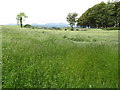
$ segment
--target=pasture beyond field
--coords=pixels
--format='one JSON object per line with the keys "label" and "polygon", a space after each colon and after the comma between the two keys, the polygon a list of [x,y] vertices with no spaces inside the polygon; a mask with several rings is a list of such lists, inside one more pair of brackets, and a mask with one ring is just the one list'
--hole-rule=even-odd
{"label": "pasture beyond field", "polygon": [[87,31],[76,31],[52,30],[32,29],[20,28],[16,26],[3,26],[2,31],[2,56],[3,64],[2,71],[3,87],[6,88],[13,88],[17,87],[22,88],[117,88],[118,86],[118,32],[119,31],[115,30],[110,31],[97,29],[92,30],[88,29]]}

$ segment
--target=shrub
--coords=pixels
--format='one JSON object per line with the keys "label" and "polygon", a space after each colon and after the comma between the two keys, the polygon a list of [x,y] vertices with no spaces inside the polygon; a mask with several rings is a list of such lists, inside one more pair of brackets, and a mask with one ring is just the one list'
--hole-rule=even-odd
{"label": "shrub", "polygon": [[81,31],[88,31],[86,29],[82,29]]}
{"label": "shrub", "polygon": [[64,30],[67,31],[67,29]]}
{"label": "shrub", "polygon": [[32,27],[32,29],[35,29],[35,27]]}
{"label": "shrub", "polygon": [[120,27],[108,27],[106,28],[103,29],[110,30],[120,30]]}
{"label": "shrub", "polygon": [[77,38],[67,38],[70,40],[79,42],[84,41],[85,41],[89,42],[90,40],[86,38],[79,37]]}
{"label": "shrub", "polygon": [[94,39],[92,40],[95,42],[98,40]]}
{"label": "shrub", "polygon": [[42,33],[45,33],[43,30]]}
{"label": "shrub", "polygon": [[67,36],[63,36],[63,38],[67,38]]}
{"label": "shrub", "polygon": [[50,29],[61,30],[61,28],[57,27],[53,27]]}
{"label": "shrub", "polygon": [[76,29],[76,31],[79,31],[79,29]]}
{"label": "shrub", "polygon": [[23,26],[26,28],[31,28],[33,27],[29,24],[27,24]]}

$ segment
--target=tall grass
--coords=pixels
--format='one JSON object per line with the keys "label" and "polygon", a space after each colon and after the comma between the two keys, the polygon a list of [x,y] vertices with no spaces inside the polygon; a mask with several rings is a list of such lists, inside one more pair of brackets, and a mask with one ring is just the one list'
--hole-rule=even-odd
{"label": "tall grass", "polygon": [[118,72],[117,74],[118,68],[118,52],[117,54],[118,46],[117,31],[105,31],[101,30],[97,31],[98,30],[91,31],[93,30],[74,32],[76,31],[61,31],[39,30],[34,30],[24,29],[26,28],[21,29],[17,27],[4,26],[3,29],[3,45],[2,49],[3,53],[2,59],[3,57],[3,68],[2,72],[3,80],[3,87],[6,88],[16,88],[14,87],[21,88],[114,88],[118,87]]}
{"label": "tall grass", "polygon": [[0,24],[0,89],[2,89],[2,26]]}

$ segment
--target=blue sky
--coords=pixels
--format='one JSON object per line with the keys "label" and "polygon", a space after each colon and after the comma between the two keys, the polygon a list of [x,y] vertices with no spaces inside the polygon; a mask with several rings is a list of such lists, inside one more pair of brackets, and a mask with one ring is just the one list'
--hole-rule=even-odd
{"label": "blue sky", "polygon": [[68,13],[72,13],[74,12],[78,13],[78,17],[82,15],[82,13],[83,13],[89,8],[93,6],[98,3],[102,2],[103,1],[106,3],[108,0],[2,0],[1,3],[0,7],[1,11],[1,15],[0,24],[7,24],[11,23],[15,24],[17,23],[16,19],[16,15],[21,12],[25,12],[25,14],[29,17],[25,20],[24,24],[29,23],[29,24],[34,23],[42,24],[49,23],[67,23],[66,21],[66,17]]}

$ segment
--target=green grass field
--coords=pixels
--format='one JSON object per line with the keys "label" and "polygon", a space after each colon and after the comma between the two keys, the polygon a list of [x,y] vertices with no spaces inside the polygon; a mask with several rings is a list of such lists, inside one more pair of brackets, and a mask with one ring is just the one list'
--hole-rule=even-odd
{"label": "green grass field", "polygon": [[116,30],[110,31],[97,29],[91,30],[93,29],[89,29],[86,31],[76,31],[52,30],[32,29],[20,28],[17,26],[3,26],[2,31],[2,59],[3,65],[2,70],[3,88],[58,88],[117,88],[118,86],[118,31]]}
{"label": "green grass field", "polygon": [[0,89],[2,89],[2,26],[0,26]]}

